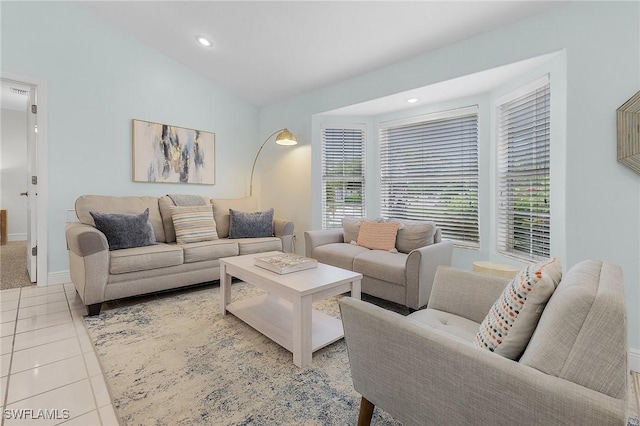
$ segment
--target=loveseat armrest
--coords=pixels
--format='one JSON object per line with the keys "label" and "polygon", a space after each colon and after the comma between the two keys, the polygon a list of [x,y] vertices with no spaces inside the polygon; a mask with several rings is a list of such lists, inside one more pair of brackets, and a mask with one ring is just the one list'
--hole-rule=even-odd
{"label": "loveseat armrest", "polygon": [[428,303],[436,272],[439,265],[451,265],[453,249],[453,243],[447,239],[440,242],[422,247],[411,251],[407,257],[406,266],[406,306],[417,310]]}
{"label": "loveseat armrest", "polygon": [[328,244],[344,242],[343,232],[343,228],[335,228],[333,229],[316,230],[310,231],[305,231],[305,252],[307,257],[312,257],[313,248]]}
{"label": "loveseat armrest", "polygon": [[453,338],[444,332],[413,321],[395,313],[356,299],[345,297],[339,301],[354,388],[366,399],[406,425],[523,425],[528,426],[547,425],[592,424],[625,426],[626,422],[626,400],[616,399],[566,380],[556,377]]}
{"label": "loveseat armrest", "polygon": [[71,279],[77,291],[85,305],[93,305],[103,302],[109,273],[109,264],[110,256],[108,242],[105,235],[100,231],[92,226],[80,223],[68,224],[65,231],[67,244],[69,251],[69,264]]}
{"label": "loveseat armrest", "polygon": [[293,246],[293,240],[294,222],[276,218],[275,217],[274,222],[274,236],[279,237],[282,241],[283,251],[288,253],[292,252]]}
{"label": "loveseat armrest", "polygon": [[439,310],[463,317],[476,322],[481,323],[492,306],[504,289],[509,279],[440,265],[437,270],[429,300],[428,308]]}

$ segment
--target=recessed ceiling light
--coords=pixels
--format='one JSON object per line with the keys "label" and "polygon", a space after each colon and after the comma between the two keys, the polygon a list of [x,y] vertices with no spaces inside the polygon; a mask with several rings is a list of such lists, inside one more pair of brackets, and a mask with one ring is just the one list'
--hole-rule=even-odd
{"label": "recessed ceiling light", "polygon": [[206,47],[211,47],[213,44],[211,40],[210,40],[206,37],[201,35],[197,35],[196,38],[197,41],[202,45]]}
{"label": "recessed ceiling light", "polygon": [[412,99],[408,99],[407,102],[410,103],[414,103],[418,102],[418,99],[416,98],[410,98]]}

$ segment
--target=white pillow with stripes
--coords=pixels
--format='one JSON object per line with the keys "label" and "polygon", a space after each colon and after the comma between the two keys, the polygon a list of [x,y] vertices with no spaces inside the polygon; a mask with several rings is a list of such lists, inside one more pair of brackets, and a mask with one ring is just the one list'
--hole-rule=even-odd
{"label": "white pillow with stripes", "polygon": [[175,230],[177,244],[185,244],[206,241],[218,240],[218,235],[216,229],[216,224],[213,215],[213,210],[211,205],[203,206],[171,206],[171,210],[172,218]]}

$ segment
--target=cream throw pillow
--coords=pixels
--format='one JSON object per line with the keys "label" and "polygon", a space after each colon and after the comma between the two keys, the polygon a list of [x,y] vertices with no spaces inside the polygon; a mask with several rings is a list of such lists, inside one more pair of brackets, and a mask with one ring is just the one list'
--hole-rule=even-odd
{"label": "cream throw pillow", "polygon": [[377,222],[361,221],[359,232],[357,238],[357,245],[374,250],[396,251],[395,247],[396,237],[400,224],[397,222]]}
{"label": "cream throw pillow", "polygon": [[562,276],[562,269],[559,261],[555,257],[545,261],[525,267],[509,282],[501,295],[496,301],[480,326],[475,339],[476,345],[510,359],[517,360],[524,351],[535,329],[548,300],[559,283]]}
{"label": "cream throw pillow", "polygon": [[213,208],[210,204],[203,206],[171,206],[171,210],[172,218],[175,230],[177,244],[185,244],[204,241],[209,241],[218,239],[213,213]]}

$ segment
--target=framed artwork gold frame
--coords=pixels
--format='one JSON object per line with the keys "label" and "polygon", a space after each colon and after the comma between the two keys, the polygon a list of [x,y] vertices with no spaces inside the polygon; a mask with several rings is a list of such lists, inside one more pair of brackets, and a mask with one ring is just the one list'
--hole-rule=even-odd
{"label": "framed artwork gold frame", "polygon": [[215,184],[215,133],[191,129],[165,124],[133,119],[132,124],[132,177],[134,182],[201,184],[211,185]]}

